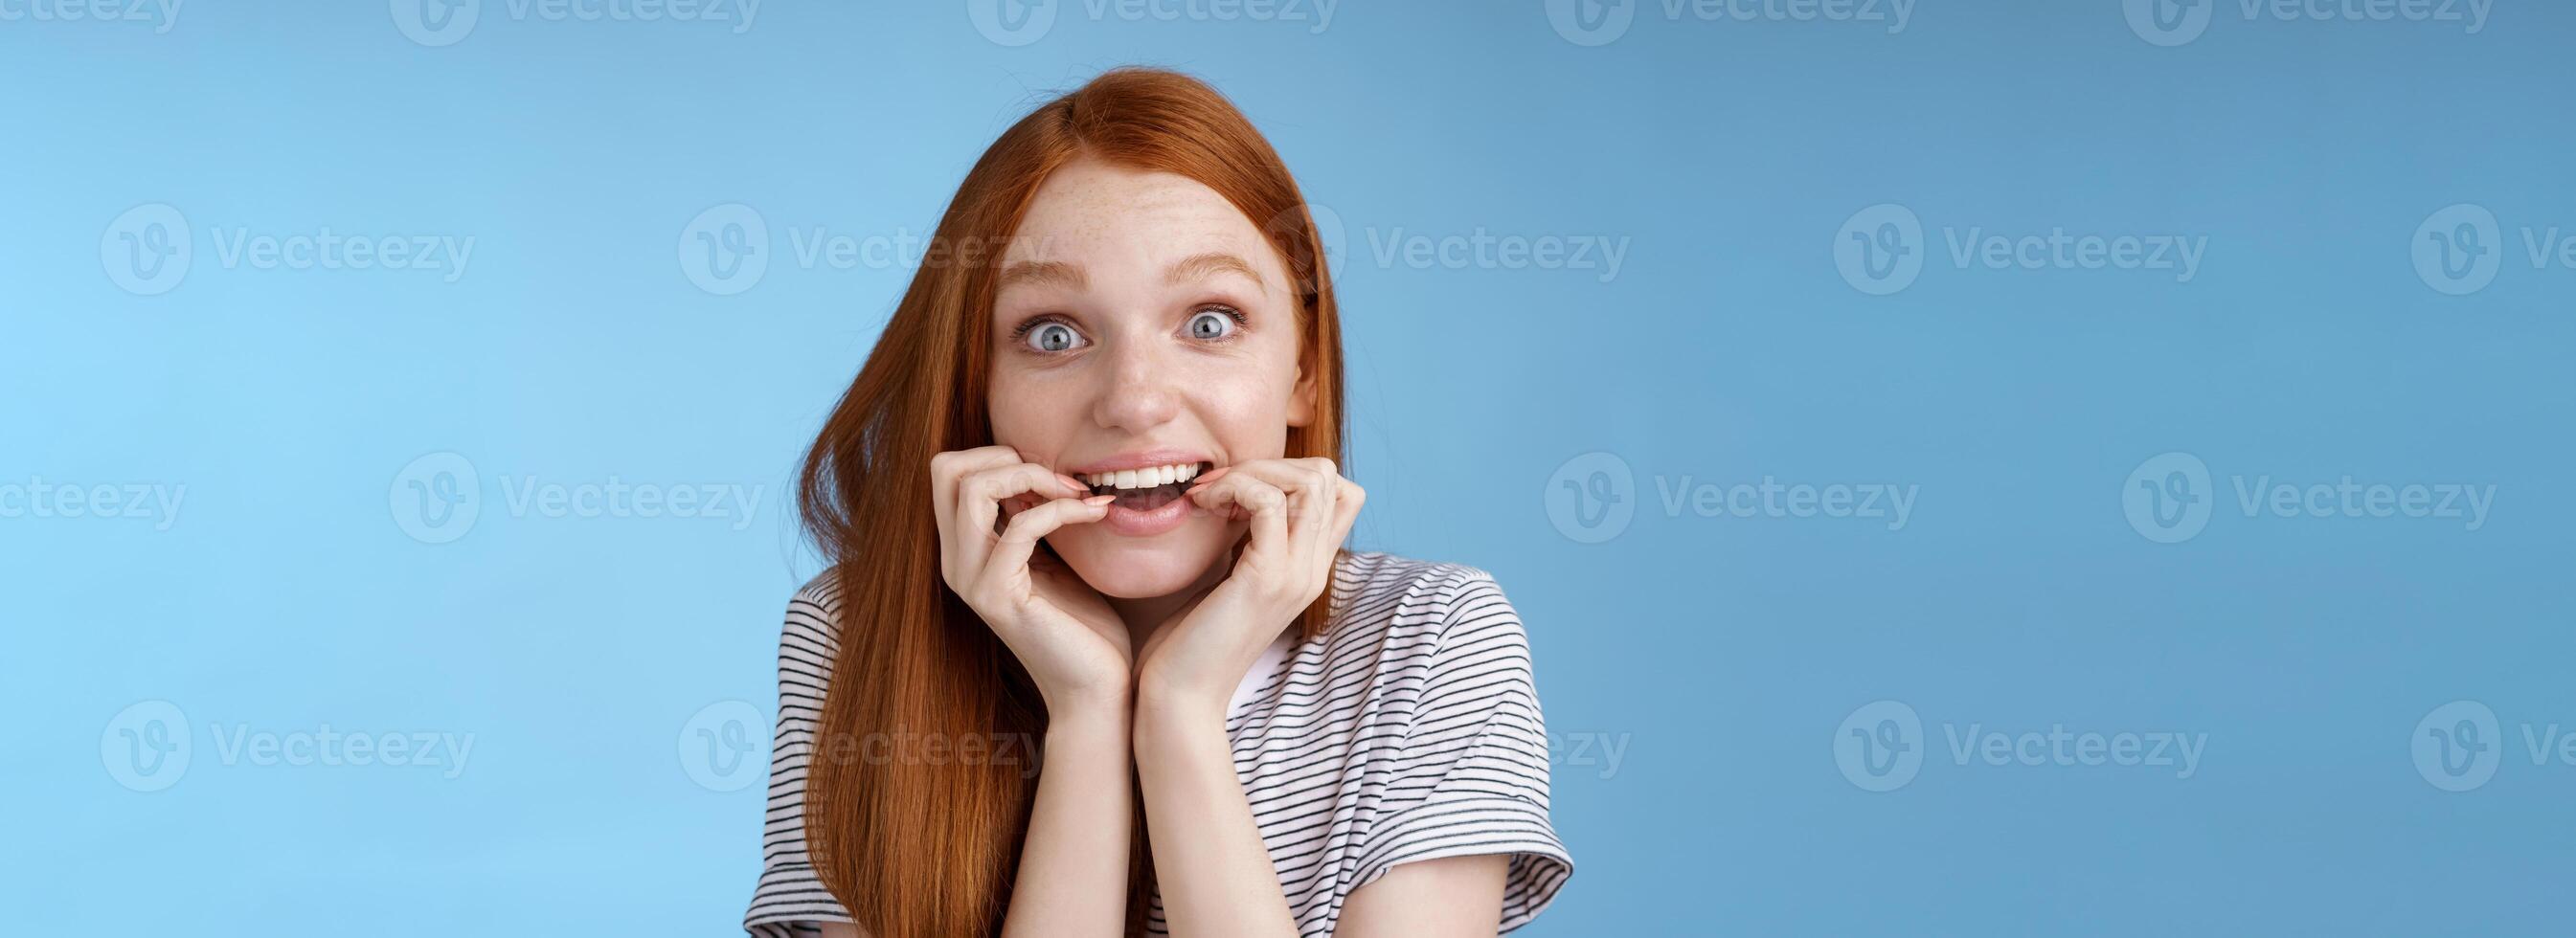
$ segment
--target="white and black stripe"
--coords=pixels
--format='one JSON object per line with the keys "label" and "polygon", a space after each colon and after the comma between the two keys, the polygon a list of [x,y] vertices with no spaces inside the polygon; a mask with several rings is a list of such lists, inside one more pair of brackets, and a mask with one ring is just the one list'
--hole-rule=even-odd
{"label": "white and black stripe", "polygon": [[[1336,567],[1333,613],[1327,634],[1310,643],[1287,636],[1245,678],[1226,723],[1235,765],[1302,936],[1330,935],[1347,895],[1401,863],[1465,855],[1511,854],[1501,927],[1509,932],[1536,917],[1570,876],[1573,864],[1550,825],[1548,753],[1524,627],[1492,578],[1480,569],[1355,552]],[[848,921],[848,916],[813,876],[801,826],[803,785],[835,642],[836,587],[819,579],[790,602],[781,644],[779,717],[764,842],[765,864],[745,923],[751,934],[776,937],[812,932],[821,921]],[[1149,934],[1167,933],[1158,895],[1147,919]]]}

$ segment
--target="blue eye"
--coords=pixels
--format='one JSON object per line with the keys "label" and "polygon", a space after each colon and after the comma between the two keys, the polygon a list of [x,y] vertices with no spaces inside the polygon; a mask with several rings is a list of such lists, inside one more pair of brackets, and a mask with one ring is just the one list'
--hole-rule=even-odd
{"label": "blue eye", "polygon": [[1231,337],[1240,324],[1240,314],[1230,310],[1219,308],[1210,308],[1199,311],[1188,323],[1187,332],[1194,339],[1213,341],[1221,340]]}
{"label": "blue eye", "polygon": [[1042,352],[1058,352],[1070,350],[1080,344],[1081,338],[1072,328],[1061,322],[1043,322],[1025,332],[1024,340],[1031,350]]}

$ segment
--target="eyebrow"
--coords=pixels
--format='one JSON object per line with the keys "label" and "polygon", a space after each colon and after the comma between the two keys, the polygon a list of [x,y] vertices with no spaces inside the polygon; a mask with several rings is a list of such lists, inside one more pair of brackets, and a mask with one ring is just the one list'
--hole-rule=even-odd
{"label": "eyebrow", "polygon": [[998,280],[1001,287],[1023,284],[1058,285],[1079,289],[1085,286],[1087,280],[1081,268],[1068,263],[1051,261],[1023,261],[1007,265]]}
{"label": "eyebrow", "polygon": [[[1251,264],[1239,256],[1222,252],[1208,252],[1184,258],[1168,266],[1164,277],[1168,283],[1184,283],[1227,272],[1239,274],[1267,293],[1267,287]],[[1070,263],[1054,261],[1022,261],[1005,266],[999,280],[1000,286],[1029,285],[1056,285],[1079,289],[1086,287],[1087,279],[1082,269]]]}
{"label": "eyebrow", "polygon": [[1237,255],[1218,252],[1211,252],[1191,256],[1177,261],[1167,268],[1165,277],[1168,283],[1179,283],[1201,279],[1223,272],[1238,273],[1266,294],[1267,286],[1249,263]]}

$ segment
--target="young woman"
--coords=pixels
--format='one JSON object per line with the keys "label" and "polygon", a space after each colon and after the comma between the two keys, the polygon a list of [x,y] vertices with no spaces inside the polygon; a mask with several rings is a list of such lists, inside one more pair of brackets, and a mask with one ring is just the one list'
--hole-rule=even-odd
{"label": "young woman", "polygon": [[1548,756],[1523,627],[1493,580],[1476,568],[1340,550],[1364,494],[1339,474],[1344,401],[1337,311],[1313,222],[1281,160],[1242,115],[1207,85],[1170,72],[1123,68],[1043,106],[1004,133],[971,170],[935,232],[933,250],[808,456],[800,499],[829,568],[789,603],[779,659],[780,701],[762,872],[745,925],[755,934],[914,936],[1488,936],[1529,922],[1572,872],[1548,819]]}

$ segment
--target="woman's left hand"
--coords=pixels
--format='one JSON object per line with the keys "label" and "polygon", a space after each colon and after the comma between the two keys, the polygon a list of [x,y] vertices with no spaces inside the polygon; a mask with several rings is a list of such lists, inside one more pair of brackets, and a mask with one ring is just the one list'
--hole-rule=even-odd
{"label": "woman's left hand", "polygon": [[1366,497],[1363,488],[1341,476],[1332,459],[1261,459],[1219,469],[1202,477],[1185,494],[1201,509],[1250,523],[1249,539],[1224,581],[1155,630],[1138,654],[1138,700],[1222,712],[1238,684],[1261,654],[1331,583],[1333,563]]}

